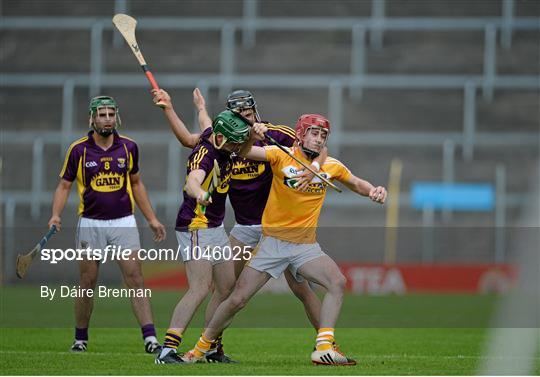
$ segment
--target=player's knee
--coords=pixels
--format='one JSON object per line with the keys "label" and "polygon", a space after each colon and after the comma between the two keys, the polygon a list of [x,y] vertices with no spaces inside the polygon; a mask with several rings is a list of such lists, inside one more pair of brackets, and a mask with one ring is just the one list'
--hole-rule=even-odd
{"label": "player's knee", "polygon": [[240,294],[235,294],[233,293],[228,299],[230,307],[236,312],[240,310],[246,306],[247,302],[247,298],[244,296]]}
{"label": "player's knee", "polygon": [[135,271],[125,274],[125,282],[129,289],[130,288],[142,288],[144,285],[144,281],[142,273],[139,271]]}
{"label": "player's knee", "polygon": [[230,285],[232,286],[222,286],[216,287],[216,289],[214,293],[215,294],[219,295],[222,301],[228,298],[232,292],[234,288],[234,285]]}
{"label": "player's knee", "polygon": [[187,293],[193,296],[204,299],[211,291],[212,289],[212,282],[211,280],[209,281],[201,281],[197,283],[193,284],[190,283]]}
{"label": "player's knee", "polygon": [[96,275],[92,273],[82,273],[80,276],[80,284],[81,288],[86,289],[94,289],[96,285],[97,281],[97,275]]}
{"label": "player's knee", "polygon": [[344,290],[345,292],[346,282],[347,282],[345,277],[341,272],[337,272],[332,278],[331,281],[331,285],[329,289],[331,291],[334,293],[343,294]]}
{"label": "player's knee", "polygon": [[346,283],[347,281],[345,276],[340,272],[339,272],[336,277],[334,282],[336,286],[339,290],[340,292],[344,292],[345,291]]}

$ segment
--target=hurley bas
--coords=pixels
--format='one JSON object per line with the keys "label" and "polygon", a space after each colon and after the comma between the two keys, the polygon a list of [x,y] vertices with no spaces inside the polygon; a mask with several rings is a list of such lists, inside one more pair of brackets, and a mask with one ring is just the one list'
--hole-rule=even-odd
{"label": "hurley bas", "polygon": [[147,288],[132,289],[124,288],[110,288],[102,285],[98,286],[94,289],[86,289],[79,286],[70,286],[62,285],[58,288],[51,288],[47,286],[41,286],[40,290],[41,298],[45,298],[52,300],[56,297],[57,293],[59,298],[82,298],[87,297],[110,298],[151,297],[151,289]]}

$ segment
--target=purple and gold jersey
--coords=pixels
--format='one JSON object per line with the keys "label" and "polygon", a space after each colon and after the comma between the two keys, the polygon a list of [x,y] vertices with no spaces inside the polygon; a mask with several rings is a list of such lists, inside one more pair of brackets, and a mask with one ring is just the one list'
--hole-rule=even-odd
{"label": "purple and gold jersey", "polygon": [[[261,224],[261,219],[269,194],[272,182],[272,171],[269,163],[256,161],[251,160],[239,157],[235,157],[232,170],[231,183],[229,193],[230,202],[234,210],[236,222],[242,225],[256,225]],[[268,123],[268,135],[284,146],[291,147],[295,140],[295,134],[294,130],[286,126],[275,126]],[[253,145],[258,146],[264,146],[264,143],[258,141]]]}
{"label": "purple and gold jersey", "polygon": [[221,226],[225,215],[225,208],[227,193],[229,190],[229,183],[231,176],[232,161],[230,155],[217,150],[208,138],[212,133],[212,128],[207,128],[201,135],[197,144],[193,149],[188,159],[187,163],[186,178],[193,170],[203,170],[206,174],[202,184],[202,189],[207,191],[212,179],[212,171],[214,167],[214,160],[217,160],[219,166],[220,172],[218,176],[219,184],[215,189],[212,195],[212,203],[206,209],[204,215],[196,200],[188,195],[184,185],[183,194],[183,202],[179,210],[176,223],[176,230],[181,231],[186,231],[207,228],[212,228]]}
{"label": "purple and gold jersey", "polygon": [[134,213],[134,202],[129,174],[135,174],[139,171],[138,162],[138,147],[134,141],[115,132],[113,136],[113,143],[109,149],[104,150],[96,144],[93,138],[93,131],[89,131],[88,135],[72,143],[67,152],[60,176],[64,180],[72,182],[76,179],[80,202],[78,212],[79,216],[93,219],[108,220],[124,217]]}

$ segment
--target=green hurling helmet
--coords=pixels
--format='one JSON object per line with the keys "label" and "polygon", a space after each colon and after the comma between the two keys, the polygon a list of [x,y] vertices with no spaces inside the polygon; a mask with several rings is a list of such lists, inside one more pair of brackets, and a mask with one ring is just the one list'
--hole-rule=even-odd
{"label": "green hurling helmet", "polygon": [[223,110],[213,121],[212,127],[214,134],[220,134],[224,136],[224,141],[217,147],[220,148],[227,142],[238,143],[238,144],[243,143],[249,139],[251,129],[248,123],[246,122],[234,112],[230,110]]}
{"label": "green hurling helmet", "polygon": [[[89,113],[91,120],[95,116],[99,108],[115,108],[116,117],[115,126],[118,127],[121,125],[121,121],[119,112],[119,108],[116,102],[113,97],[107,96],[98,96],[91,99],[89,106]],[[93,123],[91,121],[91,126]]]}

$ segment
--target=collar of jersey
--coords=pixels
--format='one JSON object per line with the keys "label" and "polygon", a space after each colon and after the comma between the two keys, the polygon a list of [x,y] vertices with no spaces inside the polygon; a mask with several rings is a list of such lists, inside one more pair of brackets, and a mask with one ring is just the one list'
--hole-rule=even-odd
{"label": "collar of jersey", "polygon": [[293,149],[293,154],[304,162],[308,164],[310,164],[312,161],[307,158],[301,151],[299,147],[295,146],[291,149]]}

